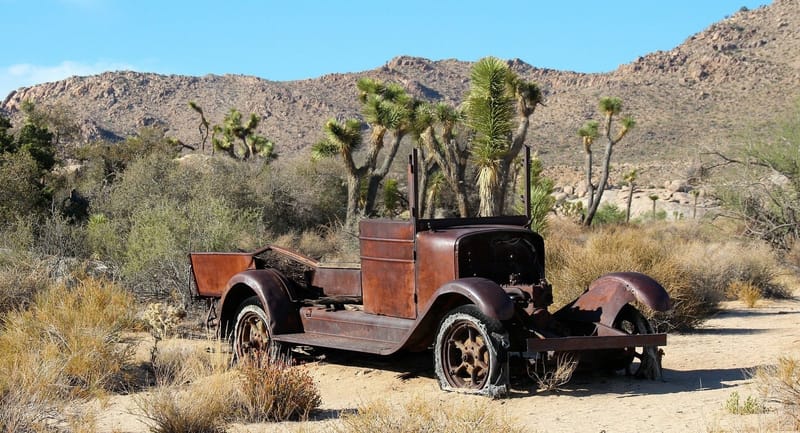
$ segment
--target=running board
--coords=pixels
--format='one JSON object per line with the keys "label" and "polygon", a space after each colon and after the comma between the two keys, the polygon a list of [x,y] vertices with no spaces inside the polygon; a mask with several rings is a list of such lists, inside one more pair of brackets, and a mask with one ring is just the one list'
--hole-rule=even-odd
{"label": "running board", "polygon": [[274,335],[272,340],[293,345],[298,345],[336,349],[354,351],[382,355],[389,355],[399,350],[397,342],[384,341],[350,337],[338,336],[327,334],[305,332],[303,333],[298,333]]}

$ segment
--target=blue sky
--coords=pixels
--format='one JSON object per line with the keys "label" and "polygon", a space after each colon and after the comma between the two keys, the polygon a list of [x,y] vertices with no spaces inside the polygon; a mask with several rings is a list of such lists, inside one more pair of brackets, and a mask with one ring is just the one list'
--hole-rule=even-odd
{"label": "blue sky", "polygon": [[510,0],[405,0],[401,1],[363,0],[195,1],[157,0],[0,0],[1,32],[4,41],[0,54],[0,99],[18,87],[59,80],[72,75],[89,75],[111,70],[130,70],[182,75],[241,74],[282,81],[317,77],[328,73],[361,71],[376,68],[399,55],[419,56],[435,60],[452,58],[471,61],[490,55],[506,59],[517,58],[538,67],[585,72],[607,72],[655,50],[670,50],[692,35],[744,7],[755,9],[767,0]]}

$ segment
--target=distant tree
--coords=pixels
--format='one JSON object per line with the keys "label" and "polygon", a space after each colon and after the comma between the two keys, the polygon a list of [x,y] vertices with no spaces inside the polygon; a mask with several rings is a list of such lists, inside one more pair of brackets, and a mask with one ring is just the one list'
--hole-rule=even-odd
{"label": "distant tree", "polygon": [[23,125],[14,137],[10,132],[12,125],[8,118],[0,116],[0,153],[27,153],[35,160],[41,174],[51,170],[56,161],[56,151],[53,139],[53,134],[42,124],[41,119],[33,104],[28,102],[23,104],[26,114]]}
{"label": "distant tree", "polygon": [[204,115],[202,108],[193,101],[189,101],[189,105],[191,109],[198,113],[200,117],[200,122],[198,128],[201,138],[201,152],[205,153],[205,146],[210,133],[211,127],[209,122]]}
{"label": "distant tree", "polygon": [[325,136],[312,146],[312,160],[340,155],[344,164],[347,183],[347,205],[345,226],[350,229],[354,229],[359,216],[359,204],[361,180],[369,170],[370,160],[358,167],[353,158],[353,153],[362,146],[361,121],[357,119],[349,119],[342,124],[334,119],[328,119],[323,128]]}
{"label": "distant tree", "polygon": [[[507,63],[493,57],[487,57],[476,62],[471,71],[471,86],[466,102],[467,125],[474,131],[474,137],[470,149],[473,162],[477,170],[477,182],[480,200],[479,215],[488,216],[501,214],[504,210],[507,189],[511,174],[511,166],[521,150],[526,137],[530,119],[537,105],[542,104],[542,95],[537,85],[522,80],[508,67]],[[516,132],[514,126],[516,120]]]}
{"label": "distant tree", "polygon": [[[428,175],[435,171],[441,172],[442,178],[455,194],[456,204],[460,217],[469,217],[469,212],[467,194],[466,171],[469,158],[469,147],[465,139],[458,140],[455,134],[455,129],[463,119],[463,113],[458,109],[444,102],[440,102],[435,104],[427,103],[420,104],[416,110],[416,136],[421,145],[424,155],[429,155],[429,158],[423,158],[426,168],[423,172]],[[431,183],[431,187],[436,186],[438,191],[429,191],[424,201],[432,207],[425,213],[429,214],[434,204],[428,200],[437,196],[442,183]],[[426,188],[421,186],[421,193],[425,198]],[[427,184],[426,180],[421,185]]]}
{"label": "distant tree", "polygon": [[13,152],[16,148],[16,143],[14,138],[10,131],[12,127],[12,124],[8,118],[0,114],[0,154]]}
{"label": "distant tree", "polygon": [[629,186],[629,193],[627,198],[626,207],[626,212],[625,221],[626,223],[630,222],[632,199],[634,193],[635,187],[635,183],[638,177],[638,169],[634,169],[624,174],[623,179],[625,183]]}
{"label": "distant tree", "polygon": [[367,190],[364,207],[364,214],[370,216],[374,214],[378,191],[381,183],[387,175],[396,156],[400,143],[406,134],[410,132],[413,126],[414,107],[419,103],[415,99],[408,95],[403,87],[395,83],[387,83],[371,78],[362,78],[356,83],[360,93],[359,100],[363,103],[362,110],[365,120],[372,130],[370,137],[370,152],[380,152],[383,147],[387,132],[391,133],[391,139],[381,162],[377,164],[378,155],[370,156],[368,160],[373,160],[375,165],[367,175]]}
{"label": "distant tree", "polygon": [[[583,223],[586,226],[590,226],[599,206],[608,181],[611,158],[613,149],[635,125],[634,119],[629,116],[619,118],[619,126],[616,133],[612,132],[612,124],[615,117],[619,115],[622,109],[622,100],[615,97],[605,97],[600,99],[599,110],[604,117],[604,121],[602,125],[602,135],[600,129],[600,124],[596,121],[589,121],[579,129],[578,134],[582,139],[584,150],[587,154],[587,163],[586,167],[588,203]],[[592,158],[591,145],[600,135],[606,138],[606,143],[599,182],[595,185],[592,178]]]}
{"label": "distant tree", "polygon": [[257,155],[267,161],[275,158],[274,143],[265,137],[255,133],[261,119],[255,114],[251,113],[246,123],[243,123],[242,115],[236,108],[231,108],[225,116],[222,124],[213,125],[212,142],[215,150],[223,150],[231,157],[235,159],[248,160]]}
{"label": "distant tree", "polygon": [[[362,78],[357,83],[363,116],[370,129],[364,161],[359,167],[354,160],[353,152],[361,147],[363,140],[361,133],[362,122],[358,119],[349,119],[342,123],[334,119],[328,120],[323,127],[324,137],[312,146],[312,157],[316,159],[341,155],[345,166],[348,194],[346,225],[349,229],[354,229],[359,217],[373,215],[378,191],[381,183],[388,173],[402,138],[412,129],[414,108],[417,102],[407,94],[401,86],[369,78]],[[383,155],[382,162],[378,166],[378,160],[383,148],[388,133],[391,137],[387,151]],[[367,190],[362,205],[361,198],[362,185]]]}
{"label": "distant tree", "polygon": [[80,127],[75,121],[76,116],[72,112],[66,105],[59,103],[39,106],[27,100],[22,102],[21,109],[26,119],[26,123],[30,123],[40,128],[47,128],[52,134],[53,145],[57,147],[67,140],[72,140],[78,137],[80,133]]}
{"label": "distant tree", "polygon": [[[723,165],[736,164],[737,169],[717,192],[729,216],[741,221],[746,236],[762,239],[779,249],[786,250],[800,245],[800,185],[800,102],[793,111],[776,119],[766,138],[753,139],[737,148],[733,156],[713,153],[723,159]],[[740,170],[744,166],[748,170]]]}

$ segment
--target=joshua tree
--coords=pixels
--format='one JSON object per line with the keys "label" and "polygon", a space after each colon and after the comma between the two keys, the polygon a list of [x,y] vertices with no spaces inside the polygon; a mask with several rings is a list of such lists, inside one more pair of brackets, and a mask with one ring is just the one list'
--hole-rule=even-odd
{"label": "joshua tree", "polygon": [[[370,136],[370,154],[371,168],[367,174],[368,179],[367,192],[364,208],[365,215],[373,215],[380,184],[389,172],[402,139],[411,129],[413,125],[414,108],[418,103],[414,98],[410,97],[402,87],[395,83],[386,83],[370,78],[363,78],[358,81],[357,86],[360,92],[359,98],[363,105],[362,112],[367,123],[372,129]],[[387,150],[380,165],[377,165],[378,152],[383,148],[386,132],[390,132],[392,137]]]}
{"label": "joshua tree", "polygon": [[[360,215],[373,215],[377,196],[381,183],[388,173],[402,138],[412,129],[414,108],[417,104],[416,100],[408,95],[401,86],[393,83],[386,84],[378,80],[363,77],[357,83],[363,116],[370,128],[366,158],[361,166],[357,166],[353,158],[353,151],[362,145],[361,128],[362,122],[358,119],[349,119],[343,123],[333,119],[327,121],[324,127],[324,138],[312,147],[312,158],[330,157],[340,153],[344,161],[348,186],[348,201],[346,226],[353,230]],[[391,141],[380,165],[377,161],[383,148],[387,133],[391,133]],[[359,210],[362,179],[367,181],[367,189],[364,204]]]}
{"label": "joshua tree", "polygon": [[312,146],[312,159],[318,159],[324,157],[330,157],[337,154],[341,155],[345,168],[348,195],[345,226],[350,229],[354,229],[358,218],[358,207],[360,195],[360,188],[361,180],[369,169],[369,162],[358,168],[353,159],[353,152],[359,149],[362,143],[361,128],[361,122],[357,119],[349,119],[342,124],[334,119],[330,119],[325,123],[324,128],[325,137]]}
{"label": "joshua tree", "polygon": [[626,209],[626,223],[630,222],[632,199],[634,191],[635,185],[638,175],[638,170],[634,169],[628,172],[623,176],[623,180],[628,184],[629,188],[629,193],[627,198]]}
{"label": "joshua tree", "polygon": [[200,118],[200,122],[198,126],[199,131],[201,136],[201,152],[205,153],[205,145],[209,135],[211,129],[210,124],[204,115],[202,108],[193,101],[189,101],[190,108],[199,114]]}
{"label": "joshua tree", "polygon": [[[523,81],[508,67],[507,63],[493,57],[488,57],[480,60],[474,65],[471,74],[471,86],[466,103],[467,124],[475,133],[471,148],[472,159],[478,171],[477,180],[480,199],[479,215],[484,216],[496,215],[502,213],[504,206],[511,165],[521,150],[526,136],[530,118],[536,108],[542,101],[542,94],[536,84]],[[517,125],[515,133],[513,128],[516,119]]]}
{"label": "joshua tree", "polygon": [[[230,157],[237,159],[247,160],[257,155],[267,160],[274,158],[274,144],[265,137],[255,133],[261,119],[252,112],[246,124],[242,124],[242,114],[234,108],[231,108],[229,112],[225,115],[223,123],[214,126],[212,130],[212,143],[215,149],[225,150]],[[235,144],[241,141],[239,150],[238,152]]]}
{"label": "joshua tree", "polygon": [[652,194],[647,197],[652,201],[652,217],[654,221],[656,218],[656,202],[659,198],[660,197],[656,194]]}
{"label": "joshua tree", "polygon": [[602,136],[606,138],[606,144],[599,183],[594,186],[592,178],[592,162],[591,145],[600,135],[599,131],[600,125],[595,121],[589,121],[579,129],[579,134],[582,138],[584,149],[587,154],[587,190],[589,194],[586,216],[583,221],[583,225],[590,226],[599,206],[603,194],[607,186],[611,158],[614,146],[635,126],[635,120],[629,116],[624,117],[619,120],[620,125],[616,134],[612,134],[612,123],[614,118],[619,115],[622,109],[622,100],[615,97],[605,97],[600,100],[599,110],[604,116],[604,121],[602,127]]}
{"label": "joshua tree", "polygon": [[[426,186],[420,188],[425,201],[436,196],[435,194],[424,197],[428,182],[427,181],[428,172],[439,172],[455,194],[457,208],[461,217],[467,217],[469,213],[467,199],[467,189],[465,179],[466,168],[469,155],[469,149],[464,141],[456,139],[454,131],[463,118],[462,112],[453,106],[441,102],[436,104],[422,103],[417,107],[415,116],[416,126],[415,131],[424,153],[423,161],[426,166],[421,184]],[[441,183],[437,182],[430,185],[440,187]],[[420,206],[428,209],[433,203],[428,202],[428,206]]]}

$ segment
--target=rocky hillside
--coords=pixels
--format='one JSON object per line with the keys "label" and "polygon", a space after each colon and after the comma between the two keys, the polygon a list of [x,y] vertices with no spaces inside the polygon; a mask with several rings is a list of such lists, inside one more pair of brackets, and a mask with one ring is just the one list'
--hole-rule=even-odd
{"label": "rocky hillside", "polygon": [[[626,112],[637,118],[637,127],[618,152],[617,161],[628,161],[646,170],[648,177],[679,176],[707,148],[727,147],[744,128],[754,129],[793,105],[800,96],[800,0],[776,0],[770,6],[740,11],[700,32],[670,51],[650,53],[607,74],[586,74],[537,68],[518,60],[508,61],[524,78],[538,82],[545,91],[546,105],[535,112],[528,141],[550,166],[578,167],[583,159],[576,132],[584,121],[596,115],[596,104],[601,96],[621,96]],[[468,87],[470,63],[456,60],[430,61],[422,58],[398,57],[377,69],[351,74],[333,74],[301,81],[274,82],[249,76],[234,75],[197,77],[130,72],[111,72],[38,85],[13,92],[4,100],[0,109],[13,118],[19,115],[20,102],[27,99],[39,104],[64,104],[80,121],[85,140],[125,137],[144,126],[163,126],[168,134],[189,143],[199,143],[198,119],[187,103],[192,100],[201,105],[212,123],[220,122],[229,107],[262,115],[262,132],[276,142],[280,155],[302,154],[320,136],[321,125],[329,117],[341,118],[358,115],[355,84],[358,77],[369,76],[401,83],[417,97],[459,103]]]}

